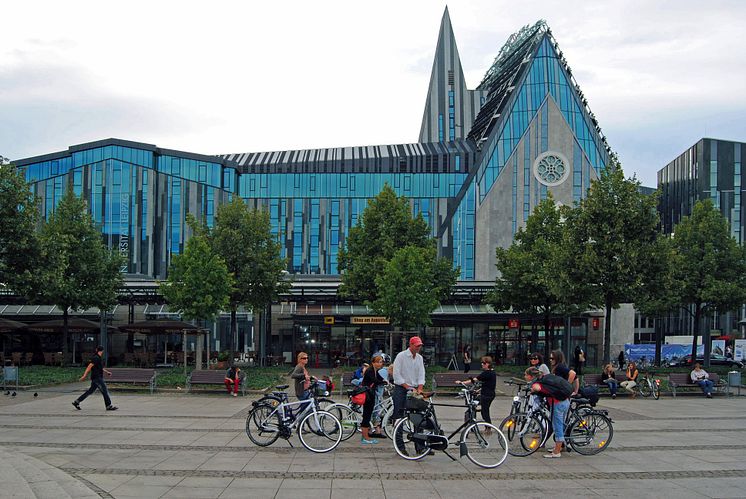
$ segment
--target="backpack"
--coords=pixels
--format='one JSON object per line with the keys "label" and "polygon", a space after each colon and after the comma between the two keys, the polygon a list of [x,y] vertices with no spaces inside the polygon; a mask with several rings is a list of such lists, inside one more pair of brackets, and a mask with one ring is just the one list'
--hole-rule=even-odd
{"label": "backpack", "polygon": [[579,393],[583,398],[587,398],[591,406],[595,407],[599,399],[598,391],[598,387],[591,385],[584,387],[580,389]]}
{"label": "backpack", "polygon": [[573,391],[573,387],[571,383],[563,378],[552,374],[542,376],[538,381],[542,388],[541,392],[542,394],[553,398],[560,401],[563,401],[569,398]]}
{"label": "backpack", "polygon": [[362,379],[363,377],[363,368],[361,365],[353,374],[352,380],[353,379]]}

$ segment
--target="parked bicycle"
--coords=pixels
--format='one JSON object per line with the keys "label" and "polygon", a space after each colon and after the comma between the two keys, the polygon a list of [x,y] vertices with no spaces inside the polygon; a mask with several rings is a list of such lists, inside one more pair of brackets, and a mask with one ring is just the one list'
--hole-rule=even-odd
{"label": "parked bicycle", "polygon": [[[528,384],[520,388],[522,396],[516,395],[510,414],[501,422],[500,427],[509,443],[509,453],[514,456],[524,457],[532,454],[545,445],[552,434],[551,409],[542,396],[535,398],[533,403],[528,403],[529,409],[525,412],[514,412],[514,408],[519,408],[522,403],[521,399],[527,399],[531,397]],[[571,405],[565,423],[565,439],[568,449],[583,455],[594,455],[607,448],[613,437],[613,422],[608,416],[608,411],[593,408],[587,398],[571,398]]]}
{"label": "parked bicycle", "polygon": [[[347,392],[349,399],[347,403],[335,403],[325,406],[321,405],[323,409],[335,415],[341,421],[343,432],[342,440],[345,441],[354,435],[360,428],[362,421],[362,415],[363,409],[361,405],[352,403],[351,399],[352,391]],[[373,413],[379,413],[380,423],[388,437],[390,432],[385,429],[384,423],[390,425],[392,421],[390,416],[393,412],[393,401],[391,398],[391,389],[389,385],[384,386],[384,397],[376,402]]]}
{"label": "parked bicycle", "polygon": [[459,457],[465,456],[476,465],[485,468],[496,468],[504,462],[508,454],[508,443],[502,432],[495,426],[489,423],[475,420],[479,403],[476,397],[476,386],[461,389],[458,396],[463,398],[465,407],[464,423],[446,437],[436,416],[435,406],[463,407],[449,404],[436,404],[425,398],[408,397],[405,411],[406,416],[398,421],[393,431],[394,448],[399,456],[408,460],[420,460],[434,450],[443,451],[451,460],[457,460],[447,450],[453,438],[459,434],[459,438],[455,443],[459,449]]}
{"label": "parked bicycle", "polygon": [[648,397],[652,395],[655,400],[658,400],[660,396],[660,385],[661,381],[659,378],[655,378],[655,373],[647,371],[642,373],[638,376],[638,380],[636,388],[643,397]]}
{"label": "parked bicycle", "polygon": [[[313,380],[310,388],[313,394],[311,398],[294,402],[288,400],[287,393],[283,392],[275,397],[269,398],[265,397],[253,403],[253,407],[247,416],[246,425],[246,433],[250,440],[257,445],[262,447],[271,445],[279,438],[285,439],[292,446],[289,440],[295,429],[303,446],[310,451],[317,453],[326,453],[336,448],[342,440],[342,426],[339,420],[331,413],[321,410],[319,406],[319,401],[316,397],[328,392],[321,388],[317,380]],[[283,389],[288,387],[282,384]],[[277,398],[281,399],[278,404]]]}

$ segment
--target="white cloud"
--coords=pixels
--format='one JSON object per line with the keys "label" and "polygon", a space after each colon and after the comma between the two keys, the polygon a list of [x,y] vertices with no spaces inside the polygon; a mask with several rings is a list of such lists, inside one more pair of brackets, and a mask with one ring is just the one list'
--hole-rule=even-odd
{"label": "white cloud", "polygon": [[[211,154],[229,152],[410,142],[417,138],[439,25],[445,3],[422,0],[403,2],[384,0],[375,3],[283,1],[267,3],[229,1],[215,3],[135,0],[122,5],[103,2],[20,2],[5,7],[0,62],[0,154],[16,158],[61,150],[70,145],[111,136],[157,144],[164,147]],[[476,86],[509,35],[522,26],[546,18],[612,147],[619,152],[628,173],[636,172],[646,185],[654,185],[656,171],[703,135],[746,141],[746,126],[737,118],[746,108],[746,97],[742,91],[746,68],[742,61],[746,36],[736,20],[745,18],[746,4],[739,2],[652,2],[640,0],[593,3],[578,0],[558,2],[508,2],[454,0],[448,5],[468,85]]]}

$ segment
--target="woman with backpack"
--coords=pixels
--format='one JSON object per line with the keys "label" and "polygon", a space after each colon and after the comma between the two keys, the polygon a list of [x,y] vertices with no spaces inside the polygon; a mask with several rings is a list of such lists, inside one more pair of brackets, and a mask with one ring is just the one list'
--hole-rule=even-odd
{"label": "woman with backpack", "polygon": [[565,442],[564,434],[565,432],[565,419],[570,406],[570,398],[573,393],[573,387],[566,379],[554,374],[543,375],[536,367],[530,367],[525,371],[524,376],[525,380],[530,383],[530,392],[544,397],[552,408],[552,425],[555,441],[554,448],[547,454],[543,456],[546,458],[560,458],[562,449]]}

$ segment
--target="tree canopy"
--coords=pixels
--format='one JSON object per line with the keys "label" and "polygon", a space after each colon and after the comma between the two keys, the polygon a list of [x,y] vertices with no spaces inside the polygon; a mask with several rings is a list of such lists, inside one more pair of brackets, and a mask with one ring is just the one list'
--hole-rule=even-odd
{"label": "tree canopy", "polygon": [[63,346],[64,357],[67,358],[67,327],[68,309],[77,310],[95,307],[105,310],[111,309],[117,303],[118,289],[123,281],[119,270],[123,260],[120,255],[108,249],[103,243],[101,234],[87,211],[85,202],[68,189],[41,231],[43,265],[37,269],[42,283],[39,298],[45,302],[57,305],[63,312],[64,325]]}
{"label": "tree canopy", "polygon": [[0,164],[0,283],[9,286],[17,294],[29,296],[33,294],[38,275],[37,270],[40,265],[41,247],[37,230],[38,216],[37,202],[22,174],[9,164]]}
{"label": "tree canopy", "polygon": [[174,308],[179,309],[183,318],[189,320],[211,320],[222,310],[228,306],[230,295],[234,281],[226,266],[225,261],[212,250],[205,235],[196,231],[186,243],[184,252],[179,255],[174,255],[168,271],[168,279],[160,284],[160,289],[165,298]]}

